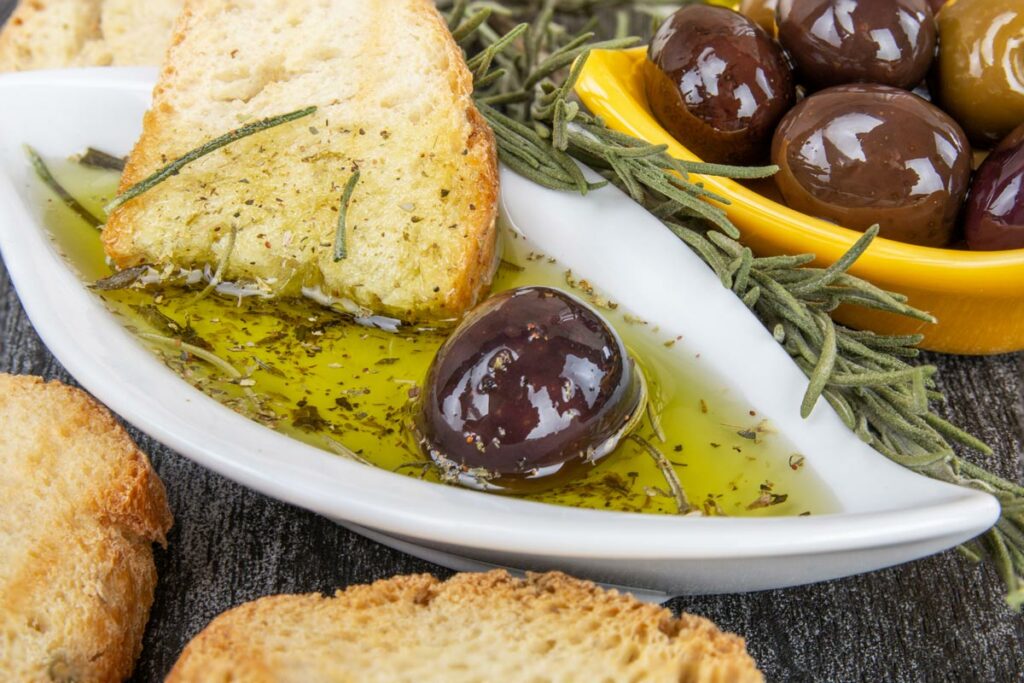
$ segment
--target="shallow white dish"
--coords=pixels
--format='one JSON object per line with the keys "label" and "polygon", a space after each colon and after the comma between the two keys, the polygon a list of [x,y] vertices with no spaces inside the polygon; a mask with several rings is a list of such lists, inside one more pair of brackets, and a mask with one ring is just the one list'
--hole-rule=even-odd
{"label": "shallow white dish", "polygon": [[832,490],[843,512],[828,515],[764,519],[664,517],[555,507],[433,484],[345,460],[276,433],[230,411],[182,381],[130,335],[79,280],[52,245],[40,221],[41,207],[32,200],[34,179],[21,145],[28,142],[46,156],[66,156],[88,145],[127,154],[139,131],[155,73],[145,69],[90,69],[0,76],[0,249],[29,316],[47,346],[81,384],[129,422],[198,463],[265,494],[317,512],[400,549],[462,570],[488,563],[525,569],[560,569],[600,581],[670,594],[758,590],[823,580],[884,567],[949,548],[986,530],[998,518],[998,503],[988,494],[935,482],[900,468],[859,441],[823,401],[807,421],[797,414],[806,379],[756,319],[685,246],[618,190],[605,189],[584,197],[545,190],[503,169],[502,206],[506,219],[539,248],[669,335],[682,335],[679,353],[698,353],[707,370],[723,377],[743,377],[743,383],[726,380],[734,392],[782,431]]}

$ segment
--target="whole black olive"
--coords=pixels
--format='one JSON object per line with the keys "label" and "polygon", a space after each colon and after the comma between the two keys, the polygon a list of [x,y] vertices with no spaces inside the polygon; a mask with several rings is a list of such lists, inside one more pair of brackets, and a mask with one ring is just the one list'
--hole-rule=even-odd
{"label": "whole black olive", "polygon": [[924,78],[935,56],[937,30],[931,5],[925,0],[780,0],[777,13],[778,39],[792,56],[802,83],[815,89],[856,82],[885,84],[901,88],[912,88]]}
{"label": "whole black olive", "polygon": [[758,163],[766,158],[772,130],[794,101],[795,89],[791,67],[784,53],[766,32],[746,17],[727,8],[697,4],[684,7],[676,12],[662,24],[651,42],[645,64],[645,85],[649,104],[656,118],[668,131],[704,160],[721,163],[742,164]]}
{"label": "whole black olive", "polygon": [[877,223],[883,236],[910,243],[943,247],[951,242],[961,204],[968,186],[971,168],[971,149],[965,134],[955,121],[932,104],[907,91],[880,85],[860,84],[833,87],[810,96],[791,110],[780,124],[773,141],[772,159],[780,168],[774,179],[789,206],[805,213],[824,218],[851,229],[864,230]]}
{"label": "whole black olive", "polygon": [[535,489],[556,484],[609,454],[640,418],[647,401],[643,377],[614,330],[592,309],[564,292],[544,287],[527,287],[496,294],[468,314],[438,352],[430,368],[415,419],[417,435],[424,451],[449,479],[478,488],[513,490]]}
{"label": "whole black olive", "polygon": [[964,217],[966,240],[969,248],[976,250],[995,250],[1024,248],[1024,123],[1022,123],[992,152],[979,168],[975,175],[967,202]]}

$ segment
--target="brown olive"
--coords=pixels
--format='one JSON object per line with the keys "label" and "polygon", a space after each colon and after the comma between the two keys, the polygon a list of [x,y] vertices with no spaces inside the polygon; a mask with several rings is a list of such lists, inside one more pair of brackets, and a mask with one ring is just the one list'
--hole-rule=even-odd
{"label": "brown olive", "polygon": [[878,223],[882,236],[910,243],[941,247],[949,245],[953,237],[957,216],[967,189],[971,170],[971,149],[965,134],[955,121],[932,104],[904,90],[881,85],[861,84],[828,88],[802,101],[782,120],[773,140],[772,161],[781,168],[774,178],[789,207],[860,231]]}
{"label": "brown olive", "polygon": [[772,130],[796,97],[790,63],[782,50],[763,30],[744,16],[723,7],[691,5],[678,10],[661,25],[650,45],[645,66],[645,81],[648,100],[654,115],[669,132],[704,160],[722,163],[748,164],[763,161],[767,156]]}
{"label": "brown olive", "polygon": [[972,183],[964,214],[965,236],[969,249],[981,250],[1024,249],[1024,123],[1022,123],[992,152],[978,170]]}
{"label": "brown olive", "polygon": [[924,78],[934,58],[936,42],[936,29],[932,10],[927,0],[779,0],[777,20],[779,40],[792,56],[801,82],[815,89],[855,82],[876,83],[911,89]]}
{"label": "brown olive", "polygon": [[743,0],[740,4],[740,12],[749,18],[764,29],[770,35],[774,35],[775,31],[775,17],[778,0]]}
{"label": "brown olive", "polygon": [[614,330],[594,310],[562,291],[543,287],[526,287],[497,294],[469,313],[440,349],[428,373],[415,420],[420,445],[448,479],[479,488],[517,490],[554,485],[608,455],[641,415],[647,399],[642,376]]}
{"label": "brown olive", "polygon": [[958,0],[943,9],[937,18],[941,47],[935,72],[935,85],[940,106],[959,122],[976,145],[986,147],[996,144],[1024,120],[1024,2],[1020,0]]}

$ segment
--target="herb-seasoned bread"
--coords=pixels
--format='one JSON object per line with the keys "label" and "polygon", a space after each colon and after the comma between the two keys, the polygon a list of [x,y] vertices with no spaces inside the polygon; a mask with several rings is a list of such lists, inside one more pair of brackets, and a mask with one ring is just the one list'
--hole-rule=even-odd
{"label": "herb-seasoned bread", "polygon": [[558,573],[528,575],[526,580],[514,579],[502,570],[483,574],[460,574],[443,583],[428,575],[403,576],[339,591],[333,598],[319,595],[287,595],[268,597],[245,604],[216,617],[186,648],[167,679],[167,683],[308,681],[333,682],[407,681],[456,683],[474,681],[580,682],[631,681],[686,683],[743,683],[764,681],[741,638],[721,632],[708,620],[690,615],[675,619],[669,611]]}
{"label": "herb-seasoned bread", "polygon": [[[121,268],[137,265],[216,266],[226,259],[225,279],[254,283],[271,294],[296,294],[303,287],[313,287],[376,312],[404,319],[454,318],[475,303],[494,270],[497,181],[494,137],[472,102],[472,77],[455,42],[431,0],[188,0],[178,23],[141,137],[130,157],[122,183],[122,190],[207,141],[250,122],[316,105],[317,113],[237,141],[184,168],[182,172],[113,211],[103,235],[107,252]],[[333,259],[342,190],[356,170],[361,173],[347,208],[346,259]]]}
{"label": "herb-seasoned bread", "polygon": [[111,415],[83,392],[55,382],[47,383],[38,378],[0,374],[0,681],[60,683],[106,683],[127,678],[141,649],[141,642],[157,578],[150,544],[163,542],[172,522],[163,486],[147,459]]}
{"label": "herb-seasoned bread", "polygon": [[169,41],[173,24],[182,7],[183,0],[21,0],[11,17],[0,33],[0,72],[80,66],[156,66],[160,64]]}

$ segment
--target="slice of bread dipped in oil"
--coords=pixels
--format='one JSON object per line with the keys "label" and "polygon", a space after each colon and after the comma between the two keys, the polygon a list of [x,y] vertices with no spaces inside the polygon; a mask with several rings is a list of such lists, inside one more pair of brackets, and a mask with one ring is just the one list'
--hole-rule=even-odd
{"label": "slice of bread dipped in oil", "polygon": [[270,681],[369,682],[401,681],[458,683],[478,681],[576,683],[607,681],[643,681],[653,683],[761,683],[764,679],[740,638],[723,632],[707,619],[685,614],[677,619],[667,610],[559,573],[529,575],[522,581],[501,570],[483,574],[458,574],[444,583],[428,575],[401,576],[367,585],[353,586],[330,597],[318,595],[280,595],[249,602],[219,616],[191,641],[168,676],[167,683],[197,683],[214,680],[253,683]]}
{"label": "slice of bread dipped in oil", "polygon": [[157,579],[151,543],[164,543],[172,521],[163,485],[147,459],[109,412],[81,390],[35,377],[0,374],[0,682],[116,682],[128,678],[139,654]]}
{"label": "slice of bread dipped in oil", "polygon": [[[198,267],[224,265],[224,279],[252,284],[273,295],[293,295],[308,287],[351,301],[368,310],[407,320],[437,320],[457,317],[477,301],[494,272],[497,177],[494,137],[472,102],[472,78],[445,23],[430,0],[189,0],[179,20],[140,138],[128,161],[121,191],[207,141],[252,122],[313,106],[317,112],[232,143],[188,165],[175,175],[114,210],[103,234],[107,253],[121,268],[139,265]],[[343,191],[357,171],[359,176],[345,208],[344,259],[335,259]]]}

